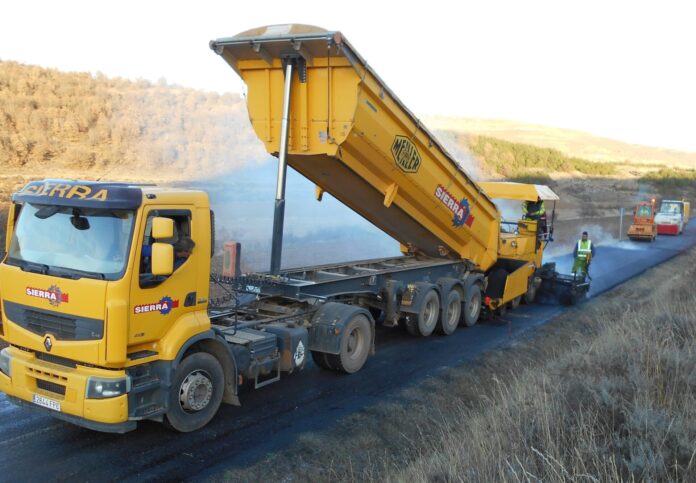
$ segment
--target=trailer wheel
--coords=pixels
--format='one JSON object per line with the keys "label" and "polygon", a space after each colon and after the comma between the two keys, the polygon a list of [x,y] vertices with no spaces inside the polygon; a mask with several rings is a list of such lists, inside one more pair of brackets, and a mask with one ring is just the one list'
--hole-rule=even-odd
{"label": "trailer wheel", "polygon": [[169,393],[169,408],[164,421],[166,426],[178,432],[190,432],[204,427],[215,415],[220,407],[224,390],[224,373],[221,365],[213,355],[205,352],[198,352],[185,357],[177,369]]}
{"label": "trailer wheel", "polygon": [[466,290],[464,305],[464,310],[460,322],[464,325],[468,327],[475,325],[481,312],[482,302],[481,290],[478,284],[473,284]]}
{"label": "trailer wheel", "polygon": [[327,354],[327,361],[331,369],[338,372],[342,372],[350,374],[356,372],[362,368],[366,361],[372,346],[372,331],[370,322],[366,316],[362,314],[356,314],[346,325],[343,330],[340,345],[340,354]]}
{"label": "trailer wheel", "polygon": [[449,292],[439,319],[437,325],[437,332],[444,335],[449,335],[453,333],[459,324],[462,310],[462,299],[458,289],[454,289]]}
{"label": "trailer wheel", "polygon": [[329,354],[323,352],[315,351],[311,351],[312,358],[315,364],[321,368],[327,370],[333,370],[329,362],[328,358]]}
{"label": "trailer wheel", "polygon": [[440,309],[440,302],[438,294],[434,289],[430,289],[423,298],[418,313],[410,315],[406,320],[406,326],[408,331],[411,335],[427,337],[433,333],[437,325]]}

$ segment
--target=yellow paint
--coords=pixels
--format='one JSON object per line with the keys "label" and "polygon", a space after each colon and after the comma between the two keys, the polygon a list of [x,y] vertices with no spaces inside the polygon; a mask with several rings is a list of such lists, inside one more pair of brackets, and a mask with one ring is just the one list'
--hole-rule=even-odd
{"label": "yellow paint", "polygon": [[[445,247],[453,258],[463,253],[484,271],[495,263],[497,245],[489,243],[498,229],[499,213],[491,201],[442,149],[427,131],[390,93],[373,72],[356,57],[348,57],[334,46],[327,50],[325,39],[319,39],[313,48],[312,41],[303,40],[302,45],[308,49],[316,48],[320,52],[307,67],[307,83],[301,84],[297,75],[293,76],[288,164],[305,176],[416,253],[440,256],[440,247]],[[275,56],[270,64],[257,57],[249,57],[249,42],[224,48],[222,55],[241,76],[248,88],[247,103],[253,128],[270,154],[278,153],[284,81],[281,59]],[[462,212],[462,200],[468,201],[473,217],[472,226],[454,224],[456,212]],[[450,195],[444,201],[435,196],[438,186],[444,187]],[[277,48],[269,46],[268,52],[277,52]]]}
{"label": "yellow paint", "polygon": [[[75,368],[70,368],[36,359],[34,354],[10,347],[12,362],[12,379],[0,373],[0,391],[28,402],[32,401],[34,394],[38,394],[60,403],[62,413],[68,414],[98,422],[109,423],[119,423],[128,420],[127,395],[99,400],[91,400],[84,397],[88,377],[93,376],[111,378],[125,377],[125,371],[118,371],[101,369],[94,367],[85,367],[79,365]],[[52,382],[58,383],[67,387],[65,396],[37,388],[37,378]]]}
{"label": "yellow paint", "polygon": [[390,184],[386,190],[383,204],[387,208],[391,206],[398,191],[398,185],[396,183]]}

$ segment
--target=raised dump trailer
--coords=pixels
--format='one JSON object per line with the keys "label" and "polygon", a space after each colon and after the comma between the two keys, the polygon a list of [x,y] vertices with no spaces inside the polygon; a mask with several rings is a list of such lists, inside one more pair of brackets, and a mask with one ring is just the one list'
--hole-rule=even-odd
{"label": "raised dump trailer", "polygon": [[[321,368],[346,373],[358,372],[375,349],[375,324],[405,327],[412,335],[451,334],[460,325],[475,325],[482,310],[499,311],[533,300],[541,282],[543,251],[552,234],[542,218],[503,221],[491,198],[506,198],[521,203],[554,202],[558,197],[546,187],[511,183],[476,184],[372,71],[339,33],[301,26],[273,26],[210,42],[212,46],[247,82],[250,117],[257,135],[279,159],[271,272],[231,277],[210,274],[210,259],[214,242],[214,220],[206,192],[118,183],[49,180],[30,183],[14,195],[8,216],[6,258],[0,265],[0,298],[3,304],[0,336],[11,345],[0,352],[0,388],[12,401],[92,429],[114,432],[132,431],[141,419],[161,421],[179,431],[193,431],[207,424],[223,402],[239,405],[238,388],[245,382],[259,389],[306,365],[308,353]],[[404,256],[281,270],[281,258],[286,162],[317,184],[317,197],[328,191],[400,242]],[[189,237],[196,243],[193,252],[180,249],[182,239]]]}
{"label": "raised dump trailer", "polygon": [[263,141],[268,152],[277,155],[282,151],[283,92],[289,91],[289,125],[287,145],[287,163],[316,184],[319,195],[327,191],[400,242],[406,252],[471,261],[482,270],[488,270],[497,260],[496,250],[500,216],[492,201],[394,94],[340,34],[306,26],[293,25],[264,27],[212,42],[211,46],[242,77],[248,88],[247,96],[250,119],[257,136]]}

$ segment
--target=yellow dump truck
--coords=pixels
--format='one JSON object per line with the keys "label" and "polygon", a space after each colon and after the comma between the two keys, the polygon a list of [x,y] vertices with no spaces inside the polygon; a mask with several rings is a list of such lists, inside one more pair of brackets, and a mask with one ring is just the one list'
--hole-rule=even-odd
{"label": "yellow dump truck", "polygon": [[[210,273],[210,261],[214,244],[214,217],[205,192],[117,183],[49,180],[32,182],[13,195],[7,226],[7,255],[0,266],[1,322],[0,335],[10,346],[0,351],[0,388],[14,402],[99,431],[127,432],[143,419],[161,421],[180,432],[198,430],[212,419],[222,402],[239,405],[238,387],[247,380],[257,389],[305,366],[309,353],[319,367],[345,373],[358,372],[375,349],[375,316],[386,326],[404,325],[412,335],[450,334],[460,325],[475,325],[482,310],[499,311],[533,299],[539,286],[543,251],[552,231],[533,219],[503,221],[493,199],[554,203],[558,196],[545,186],[498,182],[476,183],[387,87],[340,34],[306,26],[288,25],[261,28],[211,42],[211,47],[246,81],[251,124],[269,152],[279,157],[271,271],[228,277]],[[287,163],[315,183],[318,200],[327,191],[399,241],[404,256],[280,270]],[[211,299],[210,280],[224,287],[229,296]],[[189,236],[196,244],[192,253],[180,253],[179,242]]]}

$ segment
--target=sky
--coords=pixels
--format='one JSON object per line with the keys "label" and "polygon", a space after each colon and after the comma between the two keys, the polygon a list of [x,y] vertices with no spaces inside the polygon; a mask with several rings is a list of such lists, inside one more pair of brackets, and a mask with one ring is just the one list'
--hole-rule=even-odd
{"label": "sky", "polygon": [[207,48],[210,39],[231,36],[254,27],[273,24],[304,23],[341,31],[395,93],[417,116],[441,115],[457,117],[507,119],[577,129],[628,142],[696,152],[696,5],[688,1],[643,1],[433,0],[425,2],[359,0],[337,2],[296,0],[283,2],[274,0],[243,2],[203,0],[191,1],[42,1],[4,0],[1,12],[0,58],[71,71],[101,72],[109,76],[157,81],[163,78],[169,83],[219,92],[242,92],[243,84],[229,66]]}

